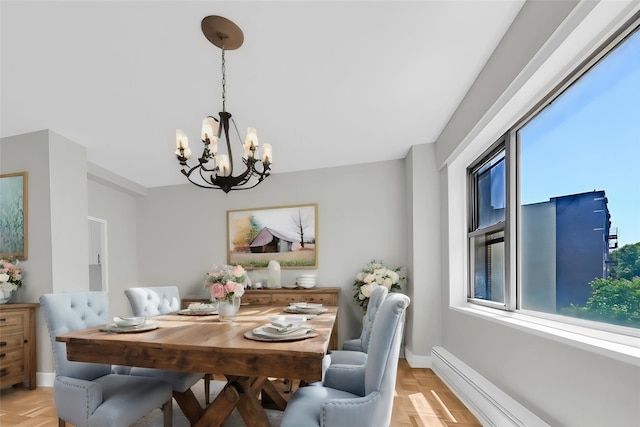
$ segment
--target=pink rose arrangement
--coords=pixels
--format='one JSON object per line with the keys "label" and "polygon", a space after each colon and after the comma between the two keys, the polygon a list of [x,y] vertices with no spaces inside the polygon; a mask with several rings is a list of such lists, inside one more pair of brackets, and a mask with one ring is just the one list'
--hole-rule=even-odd
{"label": "pink rose arrangement", "polygon": [[18,288],[22,286],[22,280],[21,267],[17,265],[17,261],[12,261],[4,259],[0,259],[0,290],[5,291],[14,291]]}
{"label": "pink rose arrangement", "polygon": [[245,270],[242,266],[220,265],[222,266],[214,265],[207,274],[205,281],[204,286],[210,290],[212,300],[221,301],[226,301],[230,302],[235,297],[240,297],[244,294],[245,286],[250,286],[251,282]]}

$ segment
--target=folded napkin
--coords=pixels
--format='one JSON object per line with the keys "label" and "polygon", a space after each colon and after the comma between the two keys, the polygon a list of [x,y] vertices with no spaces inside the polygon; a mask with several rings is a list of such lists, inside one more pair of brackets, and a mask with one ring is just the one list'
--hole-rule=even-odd
{"label": "folded napkin", "polygon": [[253,331],[254,335],[269,337],[269,338],[276,337],[282,337],[292,335],[303,335],[313,330],[312,326],[303,324],[294,326],[290,325],[285,325],[285,327],[279,326],[269,323],[255,329]]}
{"label": "folded napkin", "polygon": [[299,329],[302,325],[295,325],[291,323],[286,323],[272,322],[269,324],[264,326],[267,326],[271,328],[276,330],[279,333],[284,333]]}

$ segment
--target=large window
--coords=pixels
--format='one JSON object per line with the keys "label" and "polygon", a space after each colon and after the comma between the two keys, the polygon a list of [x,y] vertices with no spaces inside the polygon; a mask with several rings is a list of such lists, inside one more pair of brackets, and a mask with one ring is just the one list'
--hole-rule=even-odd
{"label": "large window", "polygon": [[469,196],[468,237],[470,275],[467,295],[469,301],[510,311],[519,310],[577,318],[640,329],[640,32],[637,27],[620,34],[579,69],[538,107],[510,130],[468,169],[468,192]]}

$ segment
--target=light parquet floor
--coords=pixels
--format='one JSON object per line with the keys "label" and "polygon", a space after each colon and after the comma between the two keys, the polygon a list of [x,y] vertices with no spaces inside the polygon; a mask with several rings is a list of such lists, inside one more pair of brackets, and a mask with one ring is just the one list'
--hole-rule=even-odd
{"label": "light parquet floor", "polygon": [[[411,369],[405,359],[400,359],[399,364],[391,427],[482,427],[475,417],[434,373],[431,369]],[[30,390],[20,387],[14,388],[5,388],[0,391],[0,427],[36,427],[43,426],[50,427],[57,426],[57,417],[53,401],[53,389],[49,387],[38,387],[34,390]]]}

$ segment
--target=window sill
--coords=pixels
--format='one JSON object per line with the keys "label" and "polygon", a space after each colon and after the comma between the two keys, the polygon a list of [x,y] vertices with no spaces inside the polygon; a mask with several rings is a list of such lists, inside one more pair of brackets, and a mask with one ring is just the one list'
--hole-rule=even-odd
{"label": "window sill", "polygon": [[504,312],[493,309],[468,304],[460,307],[451,307],[451,309],[465,314],[474,316],[498,323],[529,333],[592,352],[607,357],[640,367],[640,337],[624,335],[613,332],[603,331],[585,327],[532,316],[520,313]]}

